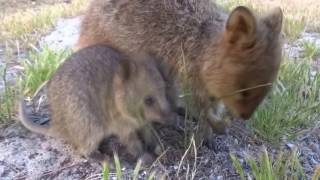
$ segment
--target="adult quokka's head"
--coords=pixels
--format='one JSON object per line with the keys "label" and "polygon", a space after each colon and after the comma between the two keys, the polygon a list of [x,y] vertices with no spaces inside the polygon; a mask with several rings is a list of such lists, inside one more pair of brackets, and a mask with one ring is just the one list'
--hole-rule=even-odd
{"label": "adult quokka's head", "polygon": [[173,123],[174,119],[174,114],[172,109],[167,98],[166,89],[166,85],[164,80],[159,70],[155,60],[148,56],[146,59],[145,57],[133,60],[123,60],[120,64],[117,75],[115,77],[115,86],[116,104],[122,113],[123,113],[134,121],[137,121],[138,125],[142,125],[148,122],[168,123],[169,124]]}
{"label": "adult quokka's head", "polygon": [[208,47],[206,55],[206,61],[203,67],[202,76],[208,92],[211,97],[220,99],[227,108],[232,111],[234,115],[238,116],[244,119],[250,118],[253,113],[269,91],[273,82],[276,78],[281,60],[281,51],[282,47],[281,36],[281,31],[283,15],[280,8],[275,9],[267,15],[260,17],[255,16],[248,8],[241,6],[234,9],[229,16],[226,22],[225,27],[220,39],[214,48]]}

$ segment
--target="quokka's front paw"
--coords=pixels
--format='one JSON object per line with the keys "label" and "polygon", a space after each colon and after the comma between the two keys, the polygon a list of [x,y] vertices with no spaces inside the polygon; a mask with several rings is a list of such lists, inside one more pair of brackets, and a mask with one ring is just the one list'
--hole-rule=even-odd
{"label": "quokka's front paw", "polygon": [[213,133],[218,134],[225,134],[228,132],[228,128],[230,125],[231,120],[231,116],[229,112],[225,107],[221,105],[217,105],[209,110],[207,116],[207,120],[211,127],[213,131]]}

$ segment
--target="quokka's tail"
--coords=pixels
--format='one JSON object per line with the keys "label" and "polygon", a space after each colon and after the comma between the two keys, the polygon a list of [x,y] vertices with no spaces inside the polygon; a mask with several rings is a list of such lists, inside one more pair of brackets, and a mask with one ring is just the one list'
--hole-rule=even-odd
{"label": "quokka's tail", "polygon": [[41,134],[48,135],[49,133],[49,126],[48,124],[42,125],[34,122],[32,118],[30,118],[30,113],[29,115],[26,109],[26,102],[23,100],[21,100],[19,106],[19,118],[22,124],[28,129],[34,132]]}

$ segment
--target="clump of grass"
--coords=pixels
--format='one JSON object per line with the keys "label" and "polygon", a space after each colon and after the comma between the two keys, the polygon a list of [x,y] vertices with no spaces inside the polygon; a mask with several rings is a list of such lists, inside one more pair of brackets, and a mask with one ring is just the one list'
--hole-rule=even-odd
{"label": "clump of grass", "polygon": [[14,100],[15,94],[14,88],[10,85],[8,84],[7,77],[7,66],[5,65],[2,67],[0,67],[0,77],[2,82],[3,80],[4,84],[4,92],[0,92],[0,124],[2,124],[9,121],[10,120],[12,120],[12,116],[13,112],[12,108],[14,104]]}
{"label": "clump of grass", "polygon": [[249,125],[254,131],[257,134],[268,141],[276,144],[280,142],[282,138],[286,137],[290,139],[294,138],[301,130],[314,124],[318,120],[320,112],[320,74],[312,71],[310,61],[293,61],[285,60],[280,68],[280,70],[278,78],[274,85],[274,87],[265,102],[257,111],[252,119],[250,120]]}
{"label": "clump of grass", "polygon": [[306,21],[304,17],[302,17],[297,19],[291,18],[284,18],[283,25],[283,31],[290,42],[298,38],[301,33],[305,30],[306,25]]}
{"label": "clump of grass", "polygon": [[105,180],[109,180],[109,173],[110,175],[109,167],[107,163],[103,163],[103,167],[102,176],[103,174],[102,179]]}
{"label": "clump of grass", "polygon": [[305,41],[303,44],[303,54],[304,58],[309,59],[307,60],[312,60],[316,57],[320,55],[320,48],[318,47],[317,46],[315,42]]}
{"label": "clump of grass", "polygon": [[22,90],[22,94],[27,95],[32,95],[37,90],[39,86],[45,82],[50,79],[53,74],[62,62],[71,54],[71,50],[62,50],[54,51],[48,48],[48,46],[44,46],[41,50],[35,49],[33,49],[35,50],[30,52],[28,60],[27,59],[22,62],[25,71],[24,76],[22,80],[20,80],[20,85]]}
{"label": "clump of grass", "polygon": [[[256,161],[254,157],[247,155],[245,159],[250,168],[250,173],[248,174],[251,178],[258,180],[277,180],[298,179],[306,179],[306,177],[303,168],[300,163],[298,153],[296,149],[287,155],[281,153],[278,157],[274,159],[268,155],[266,148],[263,148],[263,153],[260,154],[260,158]],[[241,179],[242,180],[246,180],[245,174],[246,174],[240,162],[235,155],[231,154],[230,155],[233,164]]]}
{"label": "clump of grass", "polygon": [[[118,180],[127,179],[137,180],[139,178],[139,174],[142,169],[142,162],[140,159],[137,163],[132,173],[131,171],[125,174],[123,174],[121,164],[119,158],[117,154],[114,154],[114,161],[115,169],[115,173],[112,173],[107,163],[105,163],[103,164],[102,177],[103,180],[116,179]],[[149,180],[153,180],[155,177],[155,172],[153,171],[146,177],[145,178]]]}
{"label": "clump of grass", "polygon": [[27,34],[34,33],[44,32],[53,26],[57,19],[63,17],[73,16],[84,10],[87,7],[88,1],[84,0],[74,0],[69,4],[59,4],[41,7],[39,10],[33,10],[21,11],[9,16],[5,16],[0,22],[0,39],[4,39],[21,38]]}

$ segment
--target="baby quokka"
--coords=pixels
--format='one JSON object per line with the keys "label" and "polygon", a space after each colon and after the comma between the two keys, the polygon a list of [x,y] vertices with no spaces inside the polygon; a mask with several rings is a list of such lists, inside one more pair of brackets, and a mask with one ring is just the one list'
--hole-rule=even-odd
{"label": "baby quokka", "polygon": [[151,145],[143,143],[157,143],[148,132],[141,140],[137,134],[137,130],[152,122],[166,123],[170,123],[174,117],[166,96],[164,79],[158,70],[156,62],[149,56],[140,56],[135,59],[130,58],[114,49],[104,46],[92,46],[82,49],[75,53],[62,64],[47,85],[49,108],[52,119],[47,127],[33,123],[26,112],[25,104],[22,100],[20,104],[20,118],[23,125],[32,131],[50,136],[62,138],[73,145],[85,157],[97,159],[101,161],[109,159],[97,149],[101,142],[106,138],[113,135],[117,137],[122,144],[125,145],[127,152],[135,158],[142,157],[145,153],[145,147]]}

